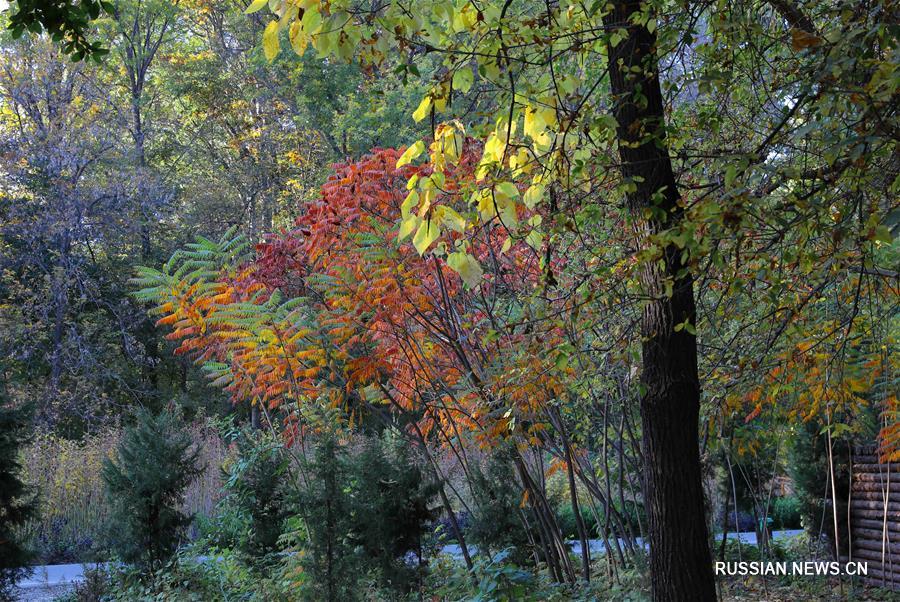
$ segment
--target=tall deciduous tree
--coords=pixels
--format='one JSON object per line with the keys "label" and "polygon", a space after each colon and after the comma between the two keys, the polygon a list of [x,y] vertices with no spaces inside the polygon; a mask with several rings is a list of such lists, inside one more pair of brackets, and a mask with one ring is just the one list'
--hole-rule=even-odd
{"label": "tall deciduous tree", "polygon": [[[645,472],[644,500],[650,524],[650,563],[654,600],[681,600],[690,591],[694,600],[715,600],[701,472],[698,431],[700,395],[696,333],[684,326],[696,324],[693,278],[676,243],[671,242],[662,247],[659,261],[645,263],[640,269],[641,285],[648,298],[642,313],[640,334],[642,339],[641,410]],[[684,212],[667,145],[656,36],[646,25],[653,16],[641,18],[645,4],[639,1],[615,2],[602,21],[608,29],[626,31],[624,39],[608,46],[612,110],[617,123],[618,146],[623,180],[634,183],[626,197],[636,232],[638,249],[647,249],[653,236],[680,227]]]}

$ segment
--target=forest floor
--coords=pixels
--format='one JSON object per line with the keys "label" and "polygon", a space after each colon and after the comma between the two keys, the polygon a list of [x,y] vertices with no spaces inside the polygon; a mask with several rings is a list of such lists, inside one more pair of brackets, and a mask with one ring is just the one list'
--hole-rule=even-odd
{"label": "forest floor", "polygon": [[[34,572],[18,584],[22,590],[42,589],[80,582],[84,577],[84,564],[41,565],[32,567]],[[729,533],[729,539],[737,539],[739,536],[742,543],[756,545],[756,533],[748,532],[739,533]],[[800,534],[801,530],[786,530],[773,532],[773,539],[784,539]],[[452,556],[462,556],[458,546],[450,544],[443,547],[443,552]],[[588,540],[592,552],[602,552],[605,548],[602,540]],[[581,552],[578,543],[573,540],[570,544],[575,553]],[[98,566],[94,563],[86,563],[88,567]]]}
{"label": "forest floor", "polygon": [[891,591],[875,587],[851,586],[846,580],[841,584],[838,579],[813,578],[808,580],[796,580],[785,585],[771,578],[766,582],[757,577],[745,580],[731,578],[724,582],[721,600],[725,602],[835,602],[857,601],[862,602],[900,602],[900,591]]}
{"label": "forest floor", "polygon": [[[763,600],[770,602],[787,602],[863,600],[877,602],[900,602],[900,594],[877,589],[861,590],[858,585],[852,592],[847,584],[841,584],[836,579],[831,581],[823,579],[797,580],[789,584],[783,584],[772,578],[764,581],[761,577],[743,578],[729,578],[723,582],[722,599],[729,602],[747,602]],[[85,565],[77,564],[36,566],[31,576],[20,582],[16,600],[23,602],[37,602],[50,601],[72,590],[76,584],[84,580],[84,567],[99,566],[93,563]],[[755,544],[755,533],[731,533],[728,538],[740,538],[743,543]],[[773,538],[782,539],[797,535],[799,531],[774,531]],[[591,540],[591,551],[599,551],[603,544],[598,540]],[[455,555],[456,546],[450,545],[444,547],[444,553]],[[573,551],[578,552],[577,542],[573,542]]]}

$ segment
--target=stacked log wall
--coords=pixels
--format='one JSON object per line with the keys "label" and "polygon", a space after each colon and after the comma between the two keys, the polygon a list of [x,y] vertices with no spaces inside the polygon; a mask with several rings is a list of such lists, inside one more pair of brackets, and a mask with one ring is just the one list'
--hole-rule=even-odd
{"label": "stacked log wall", "polygon": [[852,466],[851,489],[849,504],[850,540],[851,558],[855,561],[866,561],[868,565],[867,583],[900,591],[900,463],[880,463],[874,446],[860,446],[855,449]]}

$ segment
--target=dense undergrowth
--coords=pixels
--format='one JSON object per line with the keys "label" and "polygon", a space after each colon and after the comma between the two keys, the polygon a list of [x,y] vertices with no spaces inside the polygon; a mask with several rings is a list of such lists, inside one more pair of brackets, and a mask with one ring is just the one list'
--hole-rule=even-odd
{"label": "dense undergrowth", "polygon": [[[122,529],[122,519],[133,526],[128,549],[113,545],[95,547],[93,553],[120,560],[124,550],[130,562],[98,565],[87,571],[87,579],[62,599],[67,602],[205,600],[264,601],[365,600],[369,601],[434,600],[532,601],[649,600],[646,557],[640,552],[623,565],[614,554],[594,554],[590,582],[580,577],[568,585],[553,580],[538,549],[524,537],[516,522],[502,519],[515,514],[519,505],[496,457],[485,466],[481,485],[474,489],[469,516],[457,516],[474,554],[469,568],[457,550],[445,546],[458,544],[440,515],[435,486],[391,432],[347,438],[333,431],[309,440],[306,454],[291,454],[272,436],[219,421],[205,427],[181,426],[169,418],[143,415],[107,456],[125,473],[146,477],[143,487],[170,487],[154,476],[188,459],[199,467],[195,446],[175,454],[164,445],[133,447],[147,429],[164,441],[182,441],[184,434],[219,440],[220,457],[204,456],[205,473],[215,468],[222,491],[207,511],[196,515],[186,510],[196,501],[175,495],[168,500],[193,523],[168,532],[182,543],[177,549],[151,545],[153,534],[134,530],[132,518],[104,511],[105,533]],[[719,585],[723,599],[829,599],[836,583],[823,579],[773,578],[724,578]],[[828,557],[827,540],[805,536],[773,540],[766,549],[729,539],[720,550],[722,560],[804,560]],[[844,599],[888,600],[890,594],[847,582]],[[550,495],[559,501],[558,516],[564,532],[568,517],[564,490]],[[97,505],[131,497],[107,486],[107,493],[96,500]],[[196,490],[197,483],[181,482],[181,494]],[[796,513],[792,510],[774,513],[780,522]],[[573,547],[571,563],[579,567],[577,548]],[[797,505],[784,497],[787,507]]]}

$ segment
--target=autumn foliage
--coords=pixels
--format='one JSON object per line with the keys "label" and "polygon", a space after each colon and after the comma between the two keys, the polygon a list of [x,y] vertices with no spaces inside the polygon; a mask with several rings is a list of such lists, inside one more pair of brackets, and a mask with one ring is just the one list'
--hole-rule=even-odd
{"label": "autumn foliage", "polygon": [[[287,433],[296,435],[307,405],[315,401],[344,409],[351,423],[382,407],[415,418],[420,433],[427,436],[437,429],[445,438],[461,427],[498,436],[524,423],[532,437],[541,430],[541,405],[562,393],[553,342],[562,335],[552,327],[535,338],[535,329],[506,322],[502,326],[490,321],[499,304],[511,306],[517,294],[532,290],[543,283],[539,254],[521,239],[502,247],[507,236],[500,220],[484,223],[477,232],[454,232],[431,253],[421,256],[408,239],[398,243],[397,221],[410,176],[428,176],[429,166],[395,168],[400,152],[380,149],[355,163],[336,165],[318,200],[307,207],[292,230],[268,237],[247,256],[240,240],[217,245],[203,240],[189,250],[200,257],[184,262],[168,281],[158,323],[171,328],[167,338],[180,342],[177,351],[206,364],[217,384],[225,386],[236,403],[248,401],[284,417]],[[458,166],[446,172],[445,184],[430,211],[445,205],[465,212],[473,159],[466,154]],[[448,245],[467,242],[486,273],[480,285],[469,288],[447,263]]]}
{"label": "autumn foliage", "polygon": [[[404,418],[417,433],[446,443],[461,431],[472,431],[484,446],[513,434],[521,445],[535,445],[556,419],[551,402],[573,395],[584,384],[574,377],[565,319],[578,319],[585,328],[601,319],[572,294],[547,294],[554,287],[569,293],[585,280],[589,296],[630,275],[635,263],[622,257],[611,271],[588,278],[569,259],[586,253],[584,238],[575,238],[548,261],[543,247],[529,244],[527,231],[511,231],[500,210],[471,226],[442,228],[443,237],[429,236],[424,245],[399,223],[410,218],[426,232],[437,215],[472,215],[484,184],[475,180],[479,146],[469,139],[456,165],[442,164],[439,189],[409,209],[412,188],[435,172],[431,164],[395,166],[404,154],[394,149],[377,150],[356,162],[335,165],[317,200],[305,206],[292,229],[271,235],[251,249],[242,237],[227,236],[217,243],[202,239],[175,256],[162,272],[143,271],[144,297],[155,302],[160,324],[172,329],[166,337],[179,343],[177,351],[203,363],[216,384],[227,388],[234,402],[260,405],[292,438],[302,431],[306,409],[319,404],[341,409],[351,425],[385,411]],[[839,372],[830,368],[831,356],[816,338],[824,326],[819,316],[798,311],[789,323],[794,334],[759,357],[742,359],[739,372],[714,367],[709,384],[714,391],[720,382],[725,392],[721,415],[750,423],[764,411],[795,421],[817,417],[837,421],[867,406],[889,367],[863,338],[855,337],[844,343],[849,360]],[[477,263],[477,284],[469,285],[449,257],[464,248]],[[896,420],[885,420],[883,455],[896,453]],[[562,315],[560,320],[529,318],[537,295],[544,315]],[[846,278],[837,293],[846,298],[859,278]],[[878,402],[887,414],[897,411],[893,395]],[[737,432],[736,445],[751,452],[755,443]],[[517,223],[541,214],[518,206]],[[801,299],[805,284],[796,281],[796,296]],[[627,352],[614,359],[627,369]]]}

